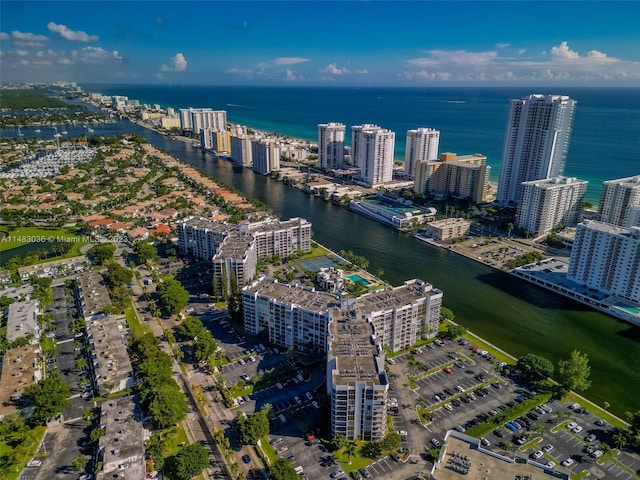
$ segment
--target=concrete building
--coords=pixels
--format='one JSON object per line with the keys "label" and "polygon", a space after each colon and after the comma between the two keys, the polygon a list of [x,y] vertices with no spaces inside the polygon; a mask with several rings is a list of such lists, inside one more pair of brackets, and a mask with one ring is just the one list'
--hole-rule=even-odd
{"label": "concrete building", "polygon": [[106,306],[110,304],[110,298],[102,277],[98,272],[86,272],[77,276],[75,280],[75,299],[79,314],[88,321],[96,317],[102,316]]}
{"label": "concrete building", "polygon": [[305,219],[295,217],[285,221],[281,220],[268,219],[260,222],[245,222],[240,225],[240,231],[250,233],[254,236],[256,243],[256,254],[258,258],[263,258],[278,255],[282,258],[286,258],[295,253],[302,252],[307,252],[311,250],[312,224]]}
{"label": "concrete building", "polygon": [[126,348],[127,344],[126,338],[128,331],[125,317],[103,316],[86,322],[87,337],[86,341],[91,351],[91,363],[93,375],[93,387],[98,394],[103,396],[120,391],[135,385],[131,362]]}
{"label": "concrete building", "polygon": [[445,241],[462,237],[469,235],[471,222],[463,218],[448,218],[439,220],[428,223],[425,228],[425,233],[429,236],[438,241]]}
{"label": "concrete building", "polygon": [[0,421],[8,414],[18,411],[18,407],[22,405],[22,398],[25,391],[28,387],[38,382],[43,378],[41,354],[40,346],[36,345],[25,345],[25,346],[8,349],[4,354],[2,365],[2,373],[0,379]]}
{"label": "concrete building", "polygon": [[211,260],[216,253],[223,240],[227,235],[230,229],[234,229],[238,226],[232,226],[200,217],[190,217],[176,223],[176,229],[178,237],[178,247],[181,253],[197,258],[207,260]]}
{"label": "concrete building", "polygon": [[489,178],[491,167],[486,164],[486,156],[479,154],[475,154],[458,156],[454,153],[444,153],[436,160],[423,160],[418,163],[415,176],[414,192],[422,194],[429,194],[442,197],[450,196],[455,198],[468,199],[478,204],[491,200],[488,196]]}
{"label": "concrete building", "polygon": [[615,226],[602,222],[586,220],[577,226],[567,275],[567,279],[604,293],[617,296],[625,300],[636,303],[640,303],[640,228],[636,227],[627,228]]}
{"label": "concrete building", "polygon": [[243,165],[247,167],[251,167],[253,163],[252,156],[252,143],[251,139],[248,135],[245,134],[237,136],[231,135],[230,140],[231,149],[230,152],[231,160],[236,163]]}
{"label": "concrete building", "polygon": [[215,131],[212,135],[212,147],[217,153],[224,154],[229,154],[231,151],[231,137],[229,131]]}
{"label": "concrete building", "polygon": [[213,131],[225,131],[227,127],[227,111],[214,111],[210,108],[189,108],[187,109],[180,109],[179,115],[180,113],[181,130],[189,130],[193,133],[199,133],[201,129],[209,129]]}
{"label": "concrete building", "polygon": [[15,302],[10,305],[7,310],[6,327],[6,338],[11,344],[20,338],[26,338],[30,344],[38,344],[41,330],[38,321],[38,316],[40,313],[40,303],[38,299],[26,301]]}
{"label": "concrete building", "polygon": [[516,216],[516,225],[520,228],[527,230],[536,238],[547,233],[560,226],[571,227],[575,226],[580,222],[581,213],[588,182],[574,178],[562,177],[553,177],[553,178],[522,183],[520,201],[518,205]]}
{"label": "concrete building", "polygon": [[145,454],[144,442],[145,438],[143,426],[141,409],[132,396],[105,400],[101,405],[100,424],[106,433],[99,439],[97,457],[99,462],[102,462],[102,469],[97,475],[96,480],[102,480],[120,478],[127,480],[144,480],[146,475]]}
{"label": "concrete building", "polygon": [[395,133],[391,131],[375,125],[367,124],[352,127],[351,159],[353,166],[360,168],[360,179],[372,186],[378,185],[392,181],[393,171],[395,140]]}
{"label": "concrete building", "polygon": [[281,148],[276,142],[266,139],[257,139],[251,141],[252,162],[254,172],[266,175],[280,168]]}
{"label": "concrete building", "polygon": [[213,134],[212,129],[209,128],[205,129],[200,129],[200,147],[204,149],[211,150],[213,149]]}
{"label": "concrete building", "polygon": [[319,167],[323,169],[333,169],[341,166],[344,162],[344,145],[346,128],[344,124],[331,122],[327,124],[318,124],[318,153]]}
{"label": "concrete building", "polygon": [[389,389],[389,381],[384,363],[384,355],[376,341],[372,325],[362,318],[352,318],[346,310],[343,315],[331,322],[327,356],[327,393],[331,400],[331,436],[344,435],[348,440],[379,441],[386,436],[387,398]]}
{"label": "concrete building", "polygon": [[504,205],[517,205],[520,200],[520,183],[560,176],[564,173],[576,102],[567,96],[534,94],[523,98],[511,100],[503,151],[497,201]]}
{"label": "concrete building", "polygon": [[600,221],[614,225],[630,227],[631,226],[638,226],[636,214],[632,212],[632,208],[640,206],[640,175],[636,176],[603,182],[603,188],[601,194],[599,207]]}
{"label": "concrete building", "polygon": [[344,286],[344,270],[331,267],[329,268],[321,268],[316,275],[316,280],[320,288],[324,291],[331,293],[336,293],[342,290]]}
{"label": "concrete building", "polygon": [[222,296],[232,293],[237,289],[242,287],[253,280],[256,274],[257,259],[256,250],[256,243],[253,235],[235,230],[229,233],[223,240],[217,252],[213,257],[212,262],[213,266],[212,283],[212,288],[214,295]]}
{"label": "concrete building", "polygon": [[422,161],[434,160],[438,158],[438,151],[440,131],[430,128],[420,128],[407,131],[405,155],[404,168],[405,173],[415,178],[418,164]]}

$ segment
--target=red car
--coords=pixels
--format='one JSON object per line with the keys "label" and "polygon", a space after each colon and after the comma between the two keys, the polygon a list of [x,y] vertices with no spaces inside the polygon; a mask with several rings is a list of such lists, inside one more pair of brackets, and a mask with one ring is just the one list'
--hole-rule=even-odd
{"label": "red car", "polygon": [[442,370],[448,374],[453,374],[454,372],[451,368],[447,367]]}

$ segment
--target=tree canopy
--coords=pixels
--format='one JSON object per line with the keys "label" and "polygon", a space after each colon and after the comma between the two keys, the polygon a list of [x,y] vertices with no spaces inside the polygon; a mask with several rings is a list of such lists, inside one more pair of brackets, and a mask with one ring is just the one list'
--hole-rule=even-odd
{"label": "tree canopy", "polygon": [[171,478],[178,480],[189,480],[198,475],[209,465],[208,451],[199,443],[194,443],[181,448],[175,456],[172,468],[170,474]]}
{"label": "tree canopy", "polygon": [[279,458],[271,464],[269,468],[269,475],[272,480],[299,480],[300,477],[295,470],[293,466],[289,461],[282,458]]}
{"label": "tree canopy", "polygon": [[47,377],[36,384],[29,387],[25,390],[25,396],[34,403],[35,409],[32,420],[40,424],[44,424],[48,420],[59,414],[69,405],[70,387],[63,381],[60,373],[56,370]]}
{"label": "tree canopy", "polygon": [[558,370],[557,379],[560,384],[569,390],[578,391],[583,391],[589,388],[592,382],[589,379],[591,371],[588,355],[582,353],[575,349],[568,360],[560,360],[558,363]]}
{"label": "tree canopy", "polygon": [[132,280],[133,276],[133,272],[130,270],[114,262],[110,262],[107,267],[107,271],[103,275],[105,282],[109,288],[114,289],[130,284]]}
{"label": "tree canopy", "polygon": [[236,422],[236,429],[237,427],[239,441],[244,444],[256,445],[259,439],[269,434],[269,420],[265,411],[261,410],[245,418],[243,415],[238,415]]}
{"label": "tree canopy", "polygon": [[94,259],[97,264],[103,265],[113,258],[114,254],[116,250],[116,246],[110,243],[101,243],[89,249],[88,252]]}
{"label": "tree canopy", "polygon": [[552,376],[554,371],[554,366],[552,362],[545,357],[531,353],[529,353],[522,357],[517,362],[517,366],[530,381],[536,382]]}
{"label": "tree canopy", "polygon": [[140,264],[145,263],[156,258],[158,253],[157,248],[153,244],[146,242],[137,242],[134,246],[134,251],[137,255],[138,261]]}
{"label": "tree canopy", "polygon": [[157,290],[159,306],[163,313],[167,315],[178,314],[187,304],[189,296],[188,291],[184,288],[180,282],[174,279],[168,279],[158,285]]}
{"label": "tree canopy", "polygon": [[464,326],[460,325],[448,324],[444,332],[440,333],[442,337],[448,339],[455,339],[460,337],[465,334],[467,330]]}

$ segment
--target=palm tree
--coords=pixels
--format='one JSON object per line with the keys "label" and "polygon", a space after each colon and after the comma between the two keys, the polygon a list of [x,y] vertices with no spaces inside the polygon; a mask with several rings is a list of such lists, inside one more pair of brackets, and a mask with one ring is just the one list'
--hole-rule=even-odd
{"label": "palm tree", "polygon": [[272,404],[268,403],[266,403],[261,407],[260,411],[265,413],[263,414],[265,414],[267,418],[271,418],[271,417],[273,414],[273,408]]}
{"label": "palm tree", "polygon": [[87,361],[85,358],[81,357],[76,360],[74,366],[76,370],[78,370],[82,371],[87,369],[88,365]]}
{"label": "palm tree", "polygon": [[348,459],[348,464],[351,465],[352,463],[352,457],[355,453],[356,451],[356,447],[355,443],[351,442],[350,442],[346,445],[345,450],[345,454],[347,455]]}
{"label": "palm tree", "polygon": [[508,223],[507,226],[508,232],[508,236],[509,240],[511,238],[511,234],[514,227],[514,224],[512,223]]}

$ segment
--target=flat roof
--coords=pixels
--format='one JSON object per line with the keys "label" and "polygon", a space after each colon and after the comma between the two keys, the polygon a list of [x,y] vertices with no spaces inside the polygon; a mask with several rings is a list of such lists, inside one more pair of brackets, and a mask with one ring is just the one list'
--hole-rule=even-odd
{"label": "flat roof", "polygon": [[243,289],[245,291],[256,293],[270,297],[280,303],[294,304],[311,311],[322,313],[341,308],[340,300],[333,295],[327,293],[314,291],[310,289],[292,285],[283,284],[268,278],[263,278],[252,285],[248,286]]}
{"label": "flat roof", "polygon": [[359,312],[370,312],[390,310],[396,308],[400,308],[429,296],[442,295],[440,290],[432,288],[431,284],[417,280],[410,280],[399,286],[395,287],[390,287],[380,291],[375,291],[358,297],[356,301],[356,310]]}
{"label": "flat roof", "polygon": [[26,345],[26,346],[10,349],[5,352],[2,367],[2,375],[0,378],[0,418],[17,410],[10,398],[15,395],[22,395],[25,389],[40,380],[42,376],[38,358],[40,351],[39,345]]}
{"label": "flat roof", "polygon": [[331,353],[337,360],[337,368],[332,372],[334,385],[350,385],[360,381],[365,381],[370,384],[381,384],[375,357],[379,354],[377,348],[372,340],[373,328],[369,323],[355,315],[355,311],[345,311],[342,316],[331,322],[329,326],[332,337],[331,344]]}

